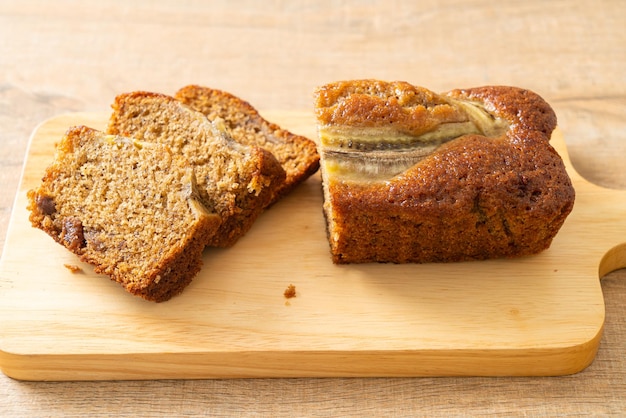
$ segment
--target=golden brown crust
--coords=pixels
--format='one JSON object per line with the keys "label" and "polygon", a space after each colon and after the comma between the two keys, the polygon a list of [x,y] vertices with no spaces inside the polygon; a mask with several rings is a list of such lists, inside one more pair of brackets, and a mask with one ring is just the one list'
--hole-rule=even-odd
{"label": "golden brown crust", "polygon": [[374,182],[353,182],[339,180],[321,169],[326,189],[324,204],[333,261],[337,263],[382,262],[444,262],[520,256],[538,253],[548,247],[573,207],[575,193],[561,158],[549,144],[550,135],[556,125],[556,118],[551,108],[541,97],[527,90],[508,87],[483,87],[449,92],[446,97],[477,102],[495,115],[508,120],[510,125],[505,133],[496,139],[476,134],[465,135],[444,144],[431,154],[402,173],[386,181]]}
{"label": "golden brown crust", "polygon": [[227,132],[218,129],[203,114],[164,94],[137,91],[118,95],[112,106],[113,110],[107,131],[112,134],[122,134],[135,137],[145,141],[162,143],[171,147],[188,159],[196,171],[201,195],[206,205],[215,208],[222,218],[222,224],[218,233],[213,236],[207,245],[219,247],[230,247],[250,229],[257,218],[270,203],[285,180],[285,171],[271,153],[257,146],[240,145],[231,139]]}
{"label": "golden brown crust", "polygon": [[458,89],[447,92],[446,96],[462,100],[474,101],[483,103],[488,110],[510,122],[512,126],[509,136],[514,133],[518,132],[518,136],[522,138],[530,131],[537,131],[542,133],[546,136],[548,141],[552,132],[557,126],[557,120],[555,112],[547,102],[537,94],[527,89],[507,86],[486,86],[468,89]]}
{"label": "golden brown crust", "polygon": [[175,95],[176,99],[203,113],[211,120],[220,118],[224,120],[235,140],[243,144],[258,146],[272,153],[281,164],[286,173],[286,179],[282,186],[276,193],[271,203],[275,202],[313,174],[319,169],[319,156],[315,143],[307,138],[294,134],[263,118],[255,108],[248,102],[230,93],[216,89],[195,85],[189,85],[180,89]]}
{"label": "golden brown crust", "polygon": [[468,121],[467,115],[458,108],[450,103],[443,97],[423,88],[416,87],[405,82],[387,82],[376,80],[356,80],[333,83],[317,88],[315,107],[318,123],[322,125],[347,125],[353,127],[392,127],[400,132],[415,135],[430,131],[442,123],[461,122]]}

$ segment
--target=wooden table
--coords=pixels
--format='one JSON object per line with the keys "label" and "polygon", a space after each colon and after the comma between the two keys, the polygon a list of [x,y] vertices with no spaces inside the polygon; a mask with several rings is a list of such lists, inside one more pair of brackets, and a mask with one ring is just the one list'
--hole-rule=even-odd
{"label": "wooden table", "polygon": [[[0,2],[0,252],[4,242],[30,134],[39,123],[61,113],[84,111],[106,112],[115,94],[138,89],[172,93],[183,84],[198,83],[226,90],[245,98],[261,110],[311,110],[313,88],[329,81],[352,78],[402,79],[437,91],[488,84],[506,84],[527,87],[543,95],[555,108],[575,169],[588,180],[604,187],[626,189],[626,169],[622,168],[626,147],[626,36],[626,3],[619,1],[521,2],[453,1],[405,2],[395,1],[282,2],[118,1],[42,1]],[[258,415],[269,416],[390,415],[532,415],[583,414],[620,415],[626,408],[626,269],[607,274],[602,283],[606,306],[606,322],[600,350],[592,366],[577,375],[548,378],[406,378],[202,380],[52,383],[15,381],[0,375],[0,416],[71,416],[98,415],[203,416]]]}

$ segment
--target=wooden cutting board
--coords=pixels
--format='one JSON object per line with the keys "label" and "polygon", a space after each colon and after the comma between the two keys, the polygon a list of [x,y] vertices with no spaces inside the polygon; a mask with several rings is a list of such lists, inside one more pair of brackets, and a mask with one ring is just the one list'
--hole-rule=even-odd
{"label": "wooden cutting board", "polygon": [[[203,269],[181,296],[157,305],[130,295],[108,278],[95,275],[92,269],[40,231],[29,226],[25,192],[37,183],[53,155],[53,145],[70,125],[83,124],[103,130],[108,114],[70,114],[45,121],[33,134],[0,265],[0,363],[3,373],[21,380],[74,380],[340,376],[564,375],[581,371],[593,361],[600,342],[604,319],[604,304],[599,278],[617,268],[626,267],[626,192],[604,189],[588,183],[574,171],[567,157],[563,138],[557,130],[552,141],[566,161],[577,192],[575,207],[550,249],[539,255],[520,259],[448,264],[404,265],[332,265],[326,240],[319,176],[315,176],[261,216],[250,232],[232,249],[207,249]],[[274,112],[265,116],[293,131],[312,138],[316,136],[312,113]],[[297,297],[288,300],[282,294],[290,283],[296,287]],[[81,266],[82,272],[72,273],[64,264]]]}

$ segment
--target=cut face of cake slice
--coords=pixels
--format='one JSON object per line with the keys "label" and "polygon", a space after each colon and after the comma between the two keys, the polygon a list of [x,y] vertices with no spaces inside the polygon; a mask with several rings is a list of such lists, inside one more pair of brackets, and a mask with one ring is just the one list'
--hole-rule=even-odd
{"label": "cut face of cake slice", "polygon": [[319,133],[325,213],[332,256],[335,263],[370,262],[439,262],[483,259],[534,254],[547,248],[573,206],[574,191],[561,159],[548,142],[557,118],[548,104],[535,93],[512,87],[487,87],[455,91],[440,95],[404,82],[387,82],[375,80],[354,80],[321,86],[316,92],[316,113]]}
{"label": "cut face of cake slice", "polygon": [[133,92],[116,97],[107,133],[129,136],[145,141],[164,144],[188,160],[195,169],[200,197],[205,205],[214,209],[222,218],[222,224],[218,232],[206,245],[221,247],[230,247],[252,227],[255,220],[270,203],[285,179],[285,172],[272,154],[259,147],[241,144],[233,140],[221,120],[211,122],[201,113],[166,95],[146,92]]}
{"label": "cut face of cake slice", "polygon": [[179,100],[205,114],[210,120],[223,119],[234,140],[242,144],[260,147],[272,153],[286,172],[286,180],[273,197],[272,204],[315,173],[319,167],[319,156],[315,143],[307,138],[292,133],[264,119],[254,107],[247,102],[229,93],[215,89],[194,85],[189,85],[180,89],[174,96]]}
{"label": "cut face of cake slice", "polygon": [[118,136],[105,134],[86,127],[70,128],[57,146],[54,161],[47,169],[39,187],[28,192],[30,219],[33,226],[41,229],[84,261],[95,266],[95,272],[108,275],[131,293],[152,301],[162,302],[181,292],[200,269],[206,241],[217,232],[221,221],[218,215],[209,211],[199,200],[193,168],[184,158],[174,154],[165,145],[145,143]]}

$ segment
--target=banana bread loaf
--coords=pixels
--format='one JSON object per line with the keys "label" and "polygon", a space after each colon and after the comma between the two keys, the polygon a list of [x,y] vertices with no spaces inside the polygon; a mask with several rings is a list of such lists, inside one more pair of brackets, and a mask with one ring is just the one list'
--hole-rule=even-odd
{"label": "banana bread loaf", "polygon": [[202,205],[198,198],[193,169],[185,159],[172,153],[165,145],[142,143],[126,138],[102,133],[86,127],[72,127],[57,145],[54,161],[46,170],[40,186],[28,192],[30,220],[34,227],[40,228],[83,260],[94,265],[96,272],[108,275],[131,293],[156,302],[164,301],[181,292],[201,267],[204,244],[216,233],[221,221],[219,216]]}
{"label": "banana bread loaf", "polygon": [[222,218],[220,229],[206,245],[229,248],[248,231],[261,212],[266,208],[284,182],[285,171],[271,153],[259,147],[241,144],[232,139],[220,120],[211,122],[201,113],[166,95],[146,92],[133,92],[117,96],[113,105],[113,112],[109,122],[108,133],[134,137],[143,141],[163,143],[187,159],[195,169],[201,200],[206,206],[215,210]]}
{"label": "banana bread loaf", "polygon": [[402,82],[387,82],[375,80],[355,80],[328,84],[317,89],[315,105],[320,138],[325,215],[332,258],[335,263],[392,262],[445,262],[531,255],[547,249],[573,207],[575,193],[561,158],[548,142],[556,124],[556,114],[541,97],[530,91],[512,87],[494,86],[452,91],[442,95]]}
{"label": "banana bread loaf", "polygon": [[261,117],[257,110],[247,102],[227,92],[195,85],[189,85],[179,90],[175,95],[178,100],[202,112],[211,120],[220,118],[224,120],[234,139],[240,143],[262,147],[272,153],[281,164],[286,173],[286,179],[273,198],[272,203],[286,194],[317,171],[319,167],[319,155],[314,142],[308,139],[285,130]]}

